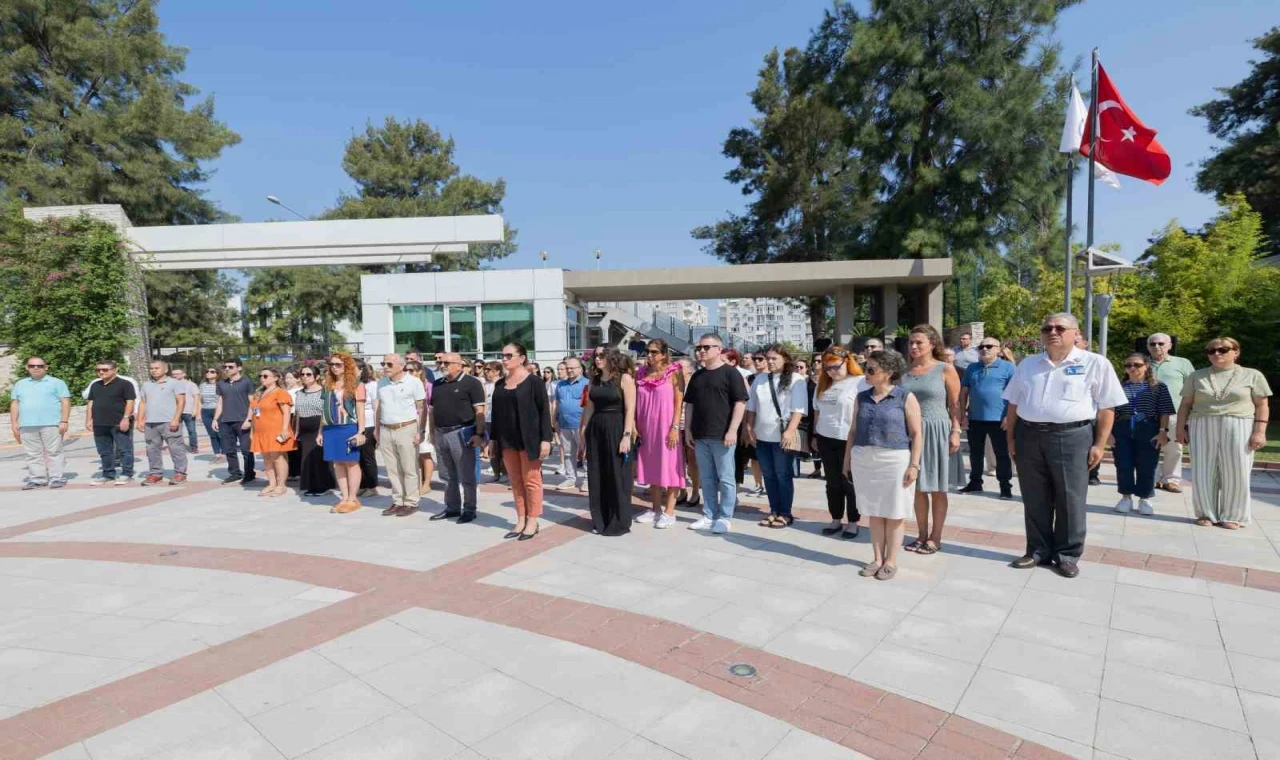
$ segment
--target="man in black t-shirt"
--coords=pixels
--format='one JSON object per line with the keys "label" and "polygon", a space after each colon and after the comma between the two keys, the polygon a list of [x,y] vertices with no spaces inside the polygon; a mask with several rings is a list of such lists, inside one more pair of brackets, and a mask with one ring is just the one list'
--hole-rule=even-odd
{"label": "man in black t-shirt", "polygon": [[[85,426],[93,432],[95,445],[101,461],[102,474],[90,482],[94,485],[112,483],[123,485],[132,482],[134,475],[134,465],[131,432],[131,420],[137,395],[134,385],[119,376],[116,361],[105,360],[96,363],[96,369],[100,382],[92,383],[88,390]],[[121,478],[117,478],[117,457],[119,461]]]}
{"label": "man in black t-shirt", "polygon": [[[241,360],[232,358],[221,363],[225,378],[219,381],[216,388],[217,400],[213,423],[214,430],[219,433],[228,467],[228,476],[221,481],[225,484],[237,482],[248,484],[256,478],[254,454],[251,449],[251,439],[250,398],[254,388],[252,381],[242,375]],[[237,452],[242,455],[244,464],[242,471]]]}
{"label": "man in black t-shirt", "polygon": [[484,442],[485,392],[480,379],[463,372],[464,364],[458,353],[440,354],[438,364],[443,372],[432,384],[429,419],[436,457],[446,482],[445,509],[429,518],[433,521],[457,516],[459,524],[472,522],[476,516],[477,490],[476,486],[478,448]]}
{"label": "man in black t-shirt", "polygon": [[748,395],[746,385],[737,369],[724,361],[722,355],[723,346],[719,337],[712,332],[700,337],[695,347],[695,358],[702,363],[702,370],[694,374],[684,396],[686,428],[686,439],[694,448],[702,483],[703,499],[703,517],[688,527],[697,530],[711,529],[715,533],[729,532],[736,504],[736,491],[734,457],[739,427],[742,420]]}

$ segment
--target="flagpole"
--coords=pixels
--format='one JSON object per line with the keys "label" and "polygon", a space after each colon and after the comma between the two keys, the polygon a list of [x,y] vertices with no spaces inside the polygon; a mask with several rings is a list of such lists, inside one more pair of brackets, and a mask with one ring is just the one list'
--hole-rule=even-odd
{"label": "flagpole", "polygon": [[1072,313],[1072,283],[1073,269],[1072,250],[1073,202],[1072,198],[1073,192],[1074,155],[1068,154],[1067,161],[1065,239],[1065,281],[1064,312]]}
{"label": "flagpole", "polygon": [[[1086,248],[1091,249],[1094,243],[1094,209],[1095,187],[1095,167],[1099,125],[1098,110],[1098,51],[1095,47],[1092,51],[1091,76],[1091,103],[1088,117],[1090,121],[1090,145],[1088,169],[1087,219]],[[1093,330],[1093,284],[1090,270],[1090,255],[1086,249],[1085,260],[1085,335],[1092,348]]]}

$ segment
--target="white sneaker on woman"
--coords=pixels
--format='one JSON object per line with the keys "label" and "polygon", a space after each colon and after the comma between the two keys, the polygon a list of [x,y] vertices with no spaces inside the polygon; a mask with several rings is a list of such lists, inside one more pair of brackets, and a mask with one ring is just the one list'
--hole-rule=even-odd
{"label": "white sneaker on woman", "polygon": [[1138,511],[1141,515],[1148,516],[1154,515],[1155,511],[1153,506],[1147,498],[1140,498],[1138,506]]}
{"label": "white sneaker on woman", "polygon": [[655,529],[664,529],[672,526],[676,524],[676,518],[672,515],[668,515],[664,513],[658,516],[655,522]]}
{"label": "white sneaker on woman", "polygon": [[633,519],[634,523],[645,523],[643,524],[653,523],[655,519],[654,512],[651,510],[646,510],[638,516]]}
{"label": "white sneaker on woman", "polygon": [[1126,514],[1131,511],[1133,506],[1131,497],[1126,495],[1122,497],[1113,510],[1117,513]]}

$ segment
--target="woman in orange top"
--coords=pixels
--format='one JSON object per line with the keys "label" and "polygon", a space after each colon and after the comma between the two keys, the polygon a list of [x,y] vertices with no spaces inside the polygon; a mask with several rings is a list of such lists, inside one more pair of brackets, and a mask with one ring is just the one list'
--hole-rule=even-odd
{"label": "woman in orange top", "polygon": [[287,453],[296,447],[291,421],[293,401],[291,396],[281,385],[281,373],[273,368],[266,368],[260,372],[261,385],[253,399],[251,410],[253,424],[252,431],[252,450],[263,455],[268,485],[258,496],[281,497],[287,492],[286,481],[288,472]]}

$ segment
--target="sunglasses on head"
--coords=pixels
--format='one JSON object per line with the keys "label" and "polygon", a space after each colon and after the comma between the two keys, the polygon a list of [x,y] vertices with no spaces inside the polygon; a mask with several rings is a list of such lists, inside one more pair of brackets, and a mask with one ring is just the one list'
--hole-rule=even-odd
{"label": "sunglasses on head", "polygon": [[1228,346],[1217,346],[1219,347],[1208,348],[1204,351],[1206,355],[1223,355],[1228,353],[1234,349]]}
{"label": "sunglasses on head", "polygon": [[1053,333],[1062,334],[1073,328],[1061,325],[1046,325],[1041,327],[1041,333],[1046,334]]}

